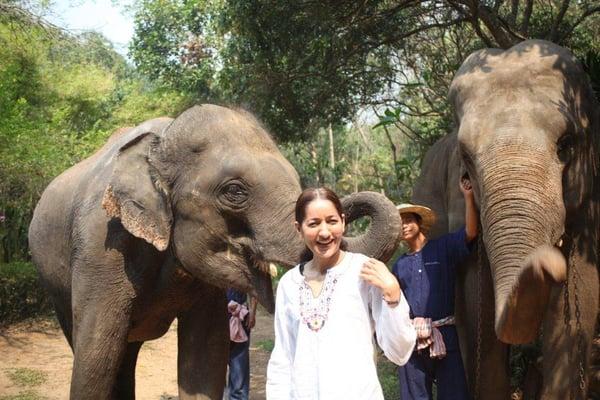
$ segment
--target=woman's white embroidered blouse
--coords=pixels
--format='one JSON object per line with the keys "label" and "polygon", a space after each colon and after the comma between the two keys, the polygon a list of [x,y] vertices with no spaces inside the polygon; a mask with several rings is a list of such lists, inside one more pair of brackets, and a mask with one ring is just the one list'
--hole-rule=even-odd
{"label": "woman's white embroidered blouse", "polygon": [[405,364],[411,355],[416,339],[416,334],[409,317],[409,308],[403,294],[397,307],[390,307],[382,298],[381,291],[363,281],[359,275],[362,265],[367,259],[365,255],[346,252],[341,263],[327,271],[322,290],[318,297],[314,297],[298,266],[289,271],[281,278],[277,290],[275,317],[275,345],[268,365],[267,380],[267,400],[332,400],[336,399],[353,400],[380,400],[384,397],[376,373],[373,342],[375,332],[378,342],[388,359],[399,365]]}

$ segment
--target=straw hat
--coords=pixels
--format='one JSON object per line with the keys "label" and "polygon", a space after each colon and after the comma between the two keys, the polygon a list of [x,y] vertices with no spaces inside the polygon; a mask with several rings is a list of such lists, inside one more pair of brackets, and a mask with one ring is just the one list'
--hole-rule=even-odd
{"label": "straw hat", "polygon": [[406,203],[395,206],[400,214],[405,213],[413,213],[418,215],[421,217],[421,221],[420,228],[424,233],[428,232],[435,222],[436,218],[435,213],[430,208],[423,206]]}

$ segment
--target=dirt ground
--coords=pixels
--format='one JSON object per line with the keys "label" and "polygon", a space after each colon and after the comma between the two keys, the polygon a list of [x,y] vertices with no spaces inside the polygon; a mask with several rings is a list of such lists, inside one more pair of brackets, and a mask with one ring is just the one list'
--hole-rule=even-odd
{"label": "dirt ground", "polygon": [[[36,320],[13,325],[0,331],[0,400],[10,399],[55,400],[68,398],[72,364],[72,352],[57,323],[52,320]],[[166,400],[177,399],[177,363],[176,350],[177,344],[176,323],[174,323],[167,334],[159,339],[145,343],[140,352],[136,372],[136,397],[141,400],[154,399]],[[257,400],[266,398],[264,390],[269,353],[268,349],[274,337],[272,316],[258,307],[256,328],[252,331],[250,349],[251,377],[250,400]]]}

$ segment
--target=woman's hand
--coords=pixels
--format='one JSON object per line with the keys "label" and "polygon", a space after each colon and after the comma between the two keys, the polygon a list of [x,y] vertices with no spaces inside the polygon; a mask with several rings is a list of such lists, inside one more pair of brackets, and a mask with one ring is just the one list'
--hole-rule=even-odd
{"label": "woman's hand", "polygon": [[389,270],[385,264],[378,260],[371,258],[364,262],[360,275],[360,277],[368,283],[379,288],[382,292],[384,300],[390,304],[398,303],[400,299],[401,290],[398,282],[396,278]]}

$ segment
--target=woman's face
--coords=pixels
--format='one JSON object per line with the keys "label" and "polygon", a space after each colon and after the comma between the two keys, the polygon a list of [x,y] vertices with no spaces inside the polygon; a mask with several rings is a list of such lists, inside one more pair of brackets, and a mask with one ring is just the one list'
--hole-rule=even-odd
{"label": "woman's face", "polygon": [[340,246],[345,227],[344,216],[339,214],[334,205],[331,201],[323,199],[315,199],[306,205],[304,220],[300,224],[296,221],[296,226],[314,257],[326,260],[337,256],[340,250]]}

